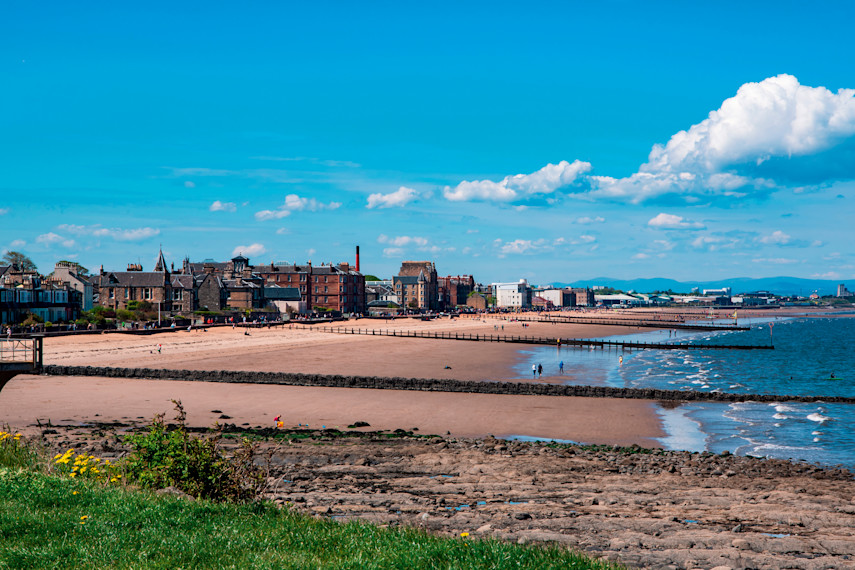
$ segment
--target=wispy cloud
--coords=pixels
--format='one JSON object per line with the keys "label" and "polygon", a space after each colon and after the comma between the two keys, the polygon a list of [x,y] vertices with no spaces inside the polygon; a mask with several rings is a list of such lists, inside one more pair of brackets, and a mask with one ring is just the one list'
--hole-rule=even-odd
{"label": "wispy cloud", "polygon": [[10,211],[9,208],[0,208],[0,215],[6,215]]}
{"label": "wispy cloud", "polygon": [[413,245],[420,247],[424,247],[428,246],[429,242],[428,238],[417,236],[401,236],[391,237],[381,234],[377,239],[378,243],[387,244],[398,247]]}
{"label": "wispy cloud", "polygon": [[584,217],[579,217],[574,220],[574,223],[584,225],[588,225],[598,223],[605,223],[606,219],[600,216],[593,217],[583,216]]}
{"label": "wispy cloud", "polygon": [[160,230],[155,228],[146,227],[126,229],[122,228],[105,228],[98,224],[89,226],[68,224],[62,224],[56,228],[78,236],[108,237],[118,241],[140,241],[160,234]]}
{"label": "wispy cloud", "polygon": [[361,168],[360,164],[352,161],[342,160],[336,160],[322,159],[311,157],[290,157],[268,156],[254,156],[250,159],[262,161],[283,162],[306,162],[319,165],[336,168]]}
{"label": "wispy cloud", "polygon": [[76,242],[72,239],[68,239],[53,232],[39,235],[36,239],[36,242],[45,246],[46,247],[50,247],[54,245],[60,244],[64,247],[71,248],[76,246]]}
{"label": "wispy cloud", "polygon": [[777,230],[768,235],[759,238],[759,241],[764,244],[779,245],[785,245],[790,244],[792,240],[791,236],[783,232],[784,231]]}

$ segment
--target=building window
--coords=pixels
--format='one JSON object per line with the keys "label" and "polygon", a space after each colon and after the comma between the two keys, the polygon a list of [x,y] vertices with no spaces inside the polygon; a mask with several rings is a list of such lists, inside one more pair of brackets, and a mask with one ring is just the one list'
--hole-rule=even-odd
{"label": "building window", "polygon": [[149,288],[144,288],[143,291],[143,298],[146,300],[151,300],[152,296],[151,289]]}
{"label": "building window", "polygon": [[307,279],[307,275],[305,274],[301,274],[300,277],[300,281],[306,281]]}
{"label": "building window", "polygon": [[327,293],[328,291],[328,286],[324,286],[324,293]]}
{"label": "building window", "polygon": [[314,291],[317,294],[319,291],[319,287],[317,286],[315,286]]}
{"label": "building window", "polygon": [[319,278],[318,276],[314,276],[314,282],[318,284]]}
{"label": "building window", "polygon": [[115,297],[115,290],[111,288],[107,291],[109,291],[109,299],[114,299]]}
{"label": "building window", "polygon": [[342,305],[343,304],[347,303],[347,298],[346,296],[342,296],[341,301]]}

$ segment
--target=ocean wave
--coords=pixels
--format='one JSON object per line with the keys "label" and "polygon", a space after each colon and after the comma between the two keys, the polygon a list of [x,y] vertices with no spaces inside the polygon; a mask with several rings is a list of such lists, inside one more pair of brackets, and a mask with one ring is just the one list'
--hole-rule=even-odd
{"label": "ocean wave", "polygon": [[823,423],[827,421],[834,419],[828,416],[825,416],[819,413],[812,413],[807,416],[807,419],[816,422]]}
{"label": "ocean wave", "polygon": [[[790,417],[780,413],[777,413],[772,416],[772,417],[779,420],[790,419],[788,418]],[[778,426],[781,424],[776,424],[774,425]]]}

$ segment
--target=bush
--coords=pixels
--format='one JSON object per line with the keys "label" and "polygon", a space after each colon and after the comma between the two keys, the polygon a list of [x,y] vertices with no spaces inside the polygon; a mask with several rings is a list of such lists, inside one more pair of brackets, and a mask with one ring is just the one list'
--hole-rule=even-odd
{"label": "bush", "polygon": [[186,414],[180,401],[173,400],[177,413],[175,426],[166,426],[162,414],[155,416],[146,432],[125,437],[133,449],[123,462],[129,481],[149,489],[158,489],[172,486],[195,497],[219,501],[242,502],[253,500],[260,494],[265,477],[261,471],[254,463],[255,448],[245,439],[231,458],[226,457],[220,446],[221,433],[202,438],[189,436],[185,424]]}
{"label": "bush", "polygon": [[43,319],[39,316],[33,313],[29,313],[26,319],[21,324],[24,326],[29,326],[43,323]]}
{"label": "bush", "polygon": [[132,311],[123,309],[116,310],[116,318],[123,321],[132,321],[136,319],[136,315]]}

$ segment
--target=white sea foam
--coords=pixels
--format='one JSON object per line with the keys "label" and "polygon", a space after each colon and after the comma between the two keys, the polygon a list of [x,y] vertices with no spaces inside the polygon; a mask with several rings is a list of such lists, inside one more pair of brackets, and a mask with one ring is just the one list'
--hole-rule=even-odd
{"label": "white sea foam", "polygon": [[774,406],[775,410],[780,413],[785,412],[793,412],[798,411],[794,407],[783,404],[769,404],[773,406]]}
{"label": "white sea foam", "polygon": [[819,413],[812,413],[807,416],[807,419],[816,422],[823,423],[832,419],[831,417],[825,416]]}
{"label": "white sea foam", "polygon": [[[789,417],[785,415],[780,413],[777,413],[772,416],[775,419],[781,420],[788,419]],[[779,426],[781,424],[776,424],[776,426]]]}

